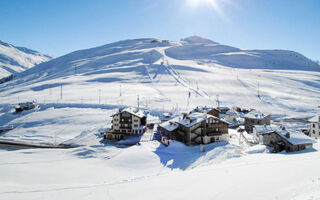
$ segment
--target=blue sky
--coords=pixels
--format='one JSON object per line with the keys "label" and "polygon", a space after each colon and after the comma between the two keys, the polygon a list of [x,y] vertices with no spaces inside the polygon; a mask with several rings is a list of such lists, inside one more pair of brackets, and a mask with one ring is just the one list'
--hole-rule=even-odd
{"label": "blue sky", "polygon": [[320,0],[51,0],[0,0],[0,39],[18,46],[23,46],[55,56],[60,56],[73,51],[102,45],[120,40],[138,38],[152,37],[163,39],[176,40],[193,35],[198,35],[220,43],[246,49],[285,49],[297,51],[314,60],[320,60]]}

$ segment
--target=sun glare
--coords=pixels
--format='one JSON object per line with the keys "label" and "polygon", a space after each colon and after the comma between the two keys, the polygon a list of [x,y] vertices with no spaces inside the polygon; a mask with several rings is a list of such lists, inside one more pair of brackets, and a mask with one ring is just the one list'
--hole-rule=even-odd
{"label": "sun glare", "polygon": [[186,0],[189,6],[193,8],[196,8],[202,6],[210,6],[220,17],[225,18],[227,18],[226,17],[219,5],[219,1],[221,3],[228,3],[229,5],[230,1],[228,0]]}

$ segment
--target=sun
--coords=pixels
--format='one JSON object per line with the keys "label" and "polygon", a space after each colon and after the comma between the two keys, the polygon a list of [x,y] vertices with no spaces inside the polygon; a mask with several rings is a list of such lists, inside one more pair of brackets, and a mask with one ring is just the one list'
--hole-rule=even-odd
{"label": "sun", "polygon": [[223,18],[225,18],[225,15],[219,4],[225,3],[229,3],[230,5],[230,1],[228,0],[186,0],[188,5],[192,8],[198,8],[206,6],[209,7],[213,8],[213,9],[215,12],[216,13]]}
{"label": "sun", "polygon": [[213,6],[215,8],[217,8],[218,7],[217,0],[187,0],[188,4],[191,6],[197,6],[201,4],[205,4]]}

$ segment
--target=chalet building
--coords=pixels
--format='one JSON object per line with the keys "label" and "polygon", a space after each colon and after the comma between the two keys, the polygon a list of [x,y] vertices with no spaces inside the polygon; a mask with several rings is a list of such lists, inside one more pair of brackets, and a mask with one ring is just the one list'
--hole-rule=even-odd
{"label": "chalet building", "polygon": [[231,109],[228,107],[217,107],[218,111],[219,109],[221,114],[225,114]]}
{"label": "chalet building", "polygon": [[158,129],[163,137],[180,141],[188,145],[206,144],[218,141],[224,141],[228,140],[228,123],[222,120],[217,117],[205,113],[194,112],[190,114],[185,114],[182,116],[177,117],[164,123],[160,124]]}
{"label": "chalet building", "polygon": [[20,103],[16,106],[15,111],[17,113],[21,112],[25,110],[30,110],[36,108],[36,104],[33,100],[33,102],[28,102]]}
{"label": "chalet building", "polygon": [[112,115],[112,126],[108,133],[105,136],[106,139],[122,139],[126,137],[126,136],[139,135],[144,133],[146,129],[147,121],[147,117],[146,113],[138,109],[134,108],[125,108],[127,109],[118,110],[120,111]]}
{"label": "chalet building", "polygon": [[162,123],[168,121],[176,117],[177,115],[170,113],[163,113],[160,117],[161,124]]}
{"label": "chalet building", "polygon": [[283,150],[287,151],[285,152],[290,152],[303,150],[307,148],[311,148],[313,144],[315,141],[309,138],[309,137],[302,133],[294,132],[290,132],[288,131],[284,128],[274,128],[268,125],[258,125],[254,126],[254,135],[255,135],[260,138],[260,143],[264,144],[265,145],[273,147],[274,151],[275,152],[279,152]]}
{"label": "chalet building", "polygon": [[208,114],[214,116],[218,118],[220,118],[220,115],[221,111],[219,109],[215,108],[208,107],[204,106],[205,107],[198,107],[200,106],[197,107],[193,110],[190,112],[190,114],[195,112],[204,113],[206,112]]}
{"label": "chalet building", "polygon": [[309,136],[316,139],[320,138],[320,116],[316,117],[318,119],[315,119],[311,120],[310,129]]}
{"label": "chalet building", "polygon": [[244,123],[246,132],[251,133],[253,132],[253,127],[256,125],[270,125],[270,114],[265,114],[255,110],[253,110],[245,115],[244,116],[245,120]]}

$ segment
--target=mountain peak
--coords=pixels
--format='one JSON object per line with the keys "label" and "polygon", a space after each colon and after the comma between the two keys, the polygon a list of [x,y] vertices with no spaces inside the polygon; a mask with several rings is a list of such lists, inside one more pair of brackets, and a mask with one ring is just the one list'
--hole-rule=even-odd
{"label": "mountain peak", "polygon": [[199,36],[193,35],[195,36],[191,36],[183,39],[181,40],[183,41],[194,44],[219,44],[219,43],[213,41],[205,38],[203,38]]}
{"label": "mountain peak", "polygon": [[13,45],[0,40],[0,47],[1,45],[0,52],[0,79],[4,77],[8,76],[13,73],[17,73],[23,71],[36,65],[43,62],[47,61],[51,59],[51,57],[47,55],[45,55],[37,51],[32,50],[25,47],[17,47]]}

